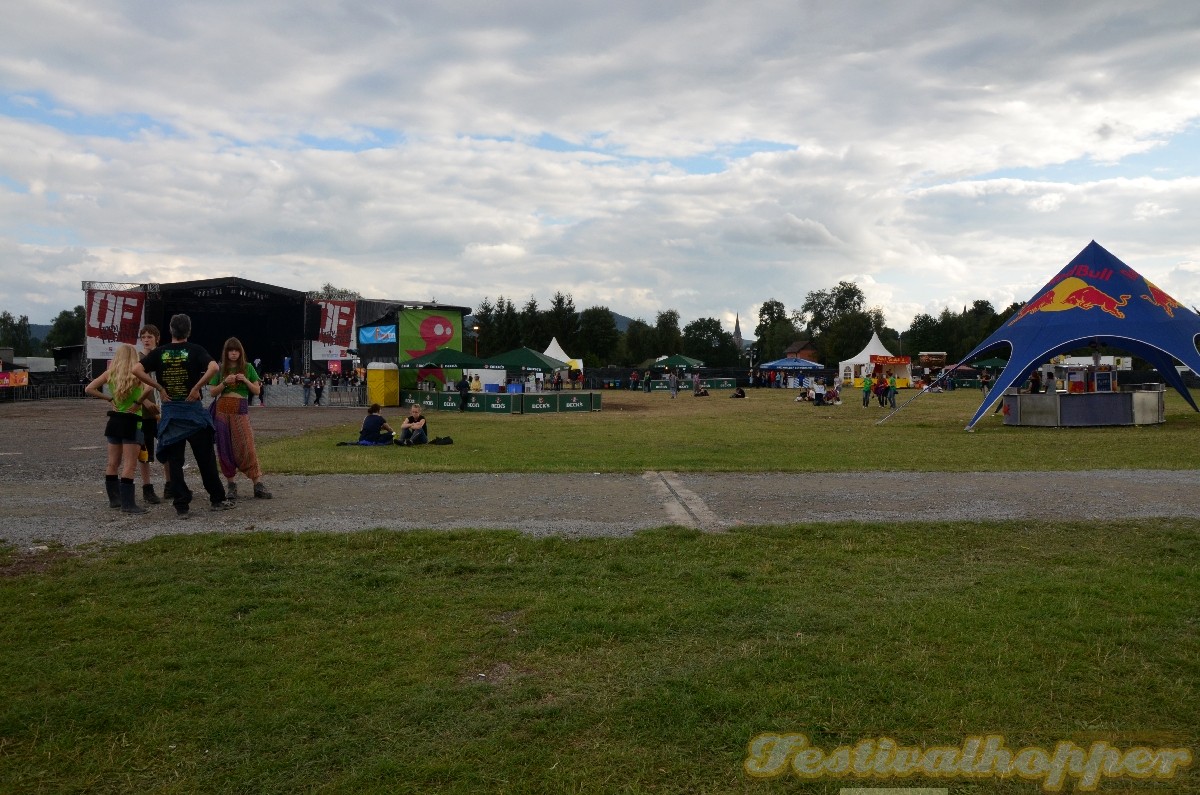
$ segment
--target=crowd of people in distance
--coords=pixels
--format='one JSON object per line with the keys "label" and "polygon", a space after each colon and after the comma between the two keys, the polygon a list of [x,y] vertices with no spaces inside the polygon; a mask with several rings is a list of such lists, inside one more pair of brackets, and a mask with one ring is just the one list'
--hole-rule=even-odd
{"label": "crowd of people in distance", "polygon": [[[161,343],[159,328],[148,324],[139,331],[141,356],[133,345],[119,344],[106,371],[85,386],[85,395],[111,403],[104,433],[108,446],[104,477],[109,506],[130,514],[146,513],[146,508],[137,503],[133,477],[140,462],[143,502],[156,505],[169,498],[179,519],[188,519],[193,495],[183,476],[186,447],[190,447],[213,511],[233,509],[238,496],[238,474],[248,478],[254,498],[269,499],[273,496],[263,482],[248,411],[249,400],[262,393],[262,381],[255,366],[247,361],[243,344],[234,336],[226,340],[218,362],[201,346],[189,341],[193,327],[187,314],[176,314],[169,320],[170,343]],[[156,495],[151,480],[150,460],[157,460],[164,468],[163,499]],[[206,409],[202,397],[205,389],[213,400]]]}

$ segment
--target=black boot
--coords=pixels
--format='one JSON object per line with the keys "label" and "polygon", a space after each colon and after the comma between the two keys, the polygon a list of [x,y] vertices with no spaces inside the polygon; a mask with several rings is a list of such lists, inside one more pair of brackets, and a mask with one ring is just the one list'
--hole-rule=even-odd
{"label": "black boot", "polygon": [[156,505],[161,503],[161,501],[155,493],[153,485],[147,483],[142,486],[143,499],[145,503]]}
{"label": "black boot", "polygon": [[146,513],[146,509],[138,505],[135,500],[135,492],[134,483],[131,478],[121,478],[119,484],[120,506],[122,513],[133,514],[141,514]]}
{"label": "black boot", "polygon": [[173,499],[174,494],[172,484],[169,480],[164,483],[163,490],[163,500],[165,501]]}
{"label": "black boot", "polygon": [[117,475],[105,475],[105,482],[106,491],[109,501],[110,508],[121,508],[121,503],[119,493],[119,479]]}

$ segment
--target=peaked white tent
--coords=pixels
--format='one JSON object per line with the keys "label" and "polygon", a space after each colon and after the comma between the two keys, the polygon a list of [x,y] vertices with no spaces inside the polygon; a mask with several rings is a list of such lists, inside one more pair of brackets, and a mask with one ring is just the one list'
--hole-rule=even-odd
{"label": "peaked white tent", "polygon": [[566,362],[571,369],[581,371],[583,370],[582,360],[574,358],[565,353],[565,352],[554,336],[552,339],[544,354],[553,358]]}
{"label": "peaked white tent", "polygon": [[[843,384],[851,384],[861,388],[863,375],[873,372],[877,363],[881,364],[884,372],[891,370],[897,379],[897,387],[904,388],[911,385],[911,361],[909,357],[897,356],[891,353],[884,345],[876,332],[863,350],[850,359],[840,362],[839,367],[840,378]],[[872,356],[879,357],[873,362]]]}

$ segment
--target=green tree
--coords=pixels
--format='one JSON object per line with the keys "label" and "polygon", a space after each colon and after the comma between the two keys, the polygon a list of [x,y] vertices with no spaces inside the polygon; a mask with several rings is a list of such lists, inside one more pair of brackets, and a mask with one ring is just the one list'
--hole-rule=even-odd
{"label": "green tree", "polygon": [[524,306],[519,316],[523,345],[539,351],[545,350],[550,342],[550,335],[547,331],[547,315],[539,310],[536,298],[531,296]]}
{"label": "green tree", "polygon": [[576,343],[576,348],[581,348],[585,357],[591,354],[600,365],[612,364],[614,355],[619,347],[621,336],[617,330],[614,317],[608,307],[598,306],[586,309],[580,314],[579,327]]}
{"label": "green tree", "polygon": [[556,339],[564,350],[571,350],[574,345],[579,327],[579,316],[575,308],[572,296],[557,291],[551,301],[550,307],[546,312],[546,330],[550,336]]}
{"label": "green tree", "polygon": [[23,315],[16,319],[10,312],[5,311],[0,314],[0,347],[12,347],[14,356],[26,357],[32,355],[33,349],[30,325],[28,317]]}
{"label": "green tree", "polygon": [[740,353],[731,333],[724,330],[719,320],[710,317],[698,319],[686,325],[682,332],[682,351],[685,355],[704,361],[707,366],[718,367],[737,366]]}
{"label": "green tree", "polygon": [[679,313],[675,310],[665,310],[657,314],[655,329],[655,341],[657,345],[657,351],[654,356],[670,355],[682,352],[682,336],[679,326]]}
{"label": "green tree", "polygon": [[629,365],[636,365],[658,356],[658,348],[655,329],[641,319],[635,319],[629,324],[623,337],[624,358],[623,363]]}
{"label": "green tree", "polygon": [[792,319],[788,315],[782,302],[770,298],[760,307],[757,325],[755,329],[757,357],[756,361],[760,363],[782,358],[786,349],[795,341],[798,335],[797,329]]}
{"label": "green tree", "polygon": [[73,310],[64,310],[55,317],[43,343],[46,354],[50,354],[55,347],[85,344],[85,307],[78,304]]}
{"label": "green tree", "polygon": [[496,342],[495,327],[496,320],[495,313],[495,308],[488,299],[485,297],[473,314],[475,324],[478,328],[475,332],[478,342],[478,349],[480,357],[487,358],[503,351],[495,347]]}
{"label": "green tree", "polygon": [[823,363],[833,366],[859,353],[876,331],[874,319],[868,312],[855,312],[840,317],[827,327],[821,337],[819,347]]}
{"label": "green tree", "polygon": [[522,347],[520,321],[519,316],[513,303],[501,296],[497,300],[494,313],[495,321],[493,325],[492,334],[494,341],[491,347],[494,355]]}
{"label": "green tree", "polygon": [[809,292],[799,312],[794,314],[794,320],[800,325],[806,328],[815,342],[836,321],[848,315],[863,312],[865,305],[865,297],[859,287],[851,282],[842,281],[834,288]]}
{"label": "green tree", "polygon": [[319,290],[309,294],[310,298],[318,300],[336,300],[340,301],[361,300],[362,296],[356,291],[344,288],[337,287],[327,282]]}

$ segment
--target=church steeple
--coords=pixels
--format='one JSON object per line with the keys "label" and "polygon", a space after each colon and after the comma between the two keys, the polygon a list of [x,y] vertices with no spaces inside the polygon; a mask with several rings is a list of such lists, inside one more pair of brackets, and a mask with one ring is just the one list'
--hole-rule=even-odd
{"label": "church steeple", "polygon": [[735,325],[732,336],[738,351],[742,351],[744,345],[740,325],[740,320],[738,314],[735,312]]}

